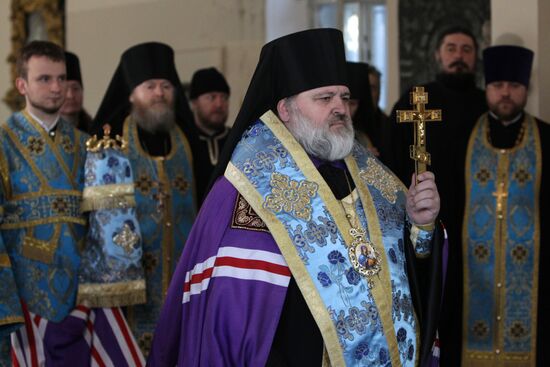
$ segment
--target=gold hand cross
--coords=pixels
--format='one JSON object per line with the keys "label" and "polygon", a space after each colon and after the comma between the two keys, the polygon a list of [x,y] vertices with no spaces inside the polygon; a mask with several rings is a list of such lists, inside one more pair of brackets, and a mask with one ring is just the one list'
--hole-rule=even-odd
{"label": "gold hand cross", "polygon": [[415,170],[416,176],[426,171],[426,166],[431,164],[431,156],[426,150],[426,131],[425,122],[442,121],[442,113],[440,109],[436,110],[425,110],[425,106],[428,102],[428,94],[424,91],[424,87],[414,87],[410,95],[410,104],[414,106],[415,110],[397,110],[397,123],[413,122],[415,126],[414,137],[414,145],[410,145],[410,158],[415,161]]}

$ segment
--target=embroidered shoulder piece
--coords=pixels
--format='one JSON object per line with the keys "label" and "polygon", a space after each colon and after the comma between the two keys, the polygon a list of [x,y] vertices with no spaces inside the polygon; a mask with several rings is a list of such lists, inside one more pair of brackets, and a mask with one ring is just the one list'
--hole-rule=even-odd
{"label": "embroidered shoulder piece", "polygon": [[375,187],[382,195],[386,200],[393,204],[395,204],[397,198],[397,194],[401,189],[399,181],[398,181],[388,172],[373,158],[368,158],[367,163],[367,168],[360,171],[360,176],[366,183]]}
{"label": "embroidered shoulder piece", "polygon": [[260,217],[256,213],[252,208],[248,202],[243,198],[241,194],[238,194],[233,213],[231,225],[231,228],[243,229],[247,230],[260,231],[270,233],[266,225]]}

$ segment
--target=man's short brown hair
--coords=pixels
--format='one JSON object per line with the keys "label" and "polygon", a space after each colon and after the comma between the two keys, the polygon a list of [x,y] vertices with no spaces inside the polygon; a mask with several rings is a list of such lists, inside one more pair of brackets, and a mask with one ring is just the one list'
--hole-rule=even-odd
{"label": "man's short brown hair", "polygon": [[61,62],[65,63],[65,55],[64,51],[60,46],[48,41],[32,41],[23,47],[17,59],[16,66],[17,76],[26,79],[27,77],[28,69],[27,64],[29,59],[33,56],[44,56],[55,62]]}

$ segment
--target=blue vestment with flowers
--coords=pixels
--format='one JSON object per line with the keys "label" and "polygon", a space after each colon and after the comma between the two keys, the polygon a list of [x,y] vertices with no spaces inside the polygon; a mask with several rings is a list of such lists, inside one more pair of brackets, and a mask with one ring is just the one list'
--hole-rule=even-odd
{"label": "blue vestment with flowers", "polygon": [[[80,263],[79,251],[83,243],[86,222],[81,213],[81,201],[84,176],[85,143],[87,136],[62,119],[58,121],[53,139],[27,112],[17,112],[0,126],[0,170],[2,182],[0,193],[0,205],[3,209],[0,233],[4,245],[0,244],[0,277],[5,280],[0,301],[0,335],[5,336],[5,329],[10,327],[11,322],[21,322],[18,299],[25,303],[28,310],[50,321],[60,322],[74,309],[78,282],[78,270]],[[3,345],[9,345],[7,338],[2,338]]]}
{"label": "blue vestment with flowers", "polygon": [[120,150],[124,142],[104,136],[100,141],[95,136],[86,143],[88,152],[85,167],[85,183],[82,208],[84,212],[89,212],[89,229],[85,248],[82,253],[82,264],[79,275],[78,303],[93,307],[113,307],[146,303],[145,291],[146,287],[142,263],[142,244],[140,226],[136,216],[133,176],[129,160]]}

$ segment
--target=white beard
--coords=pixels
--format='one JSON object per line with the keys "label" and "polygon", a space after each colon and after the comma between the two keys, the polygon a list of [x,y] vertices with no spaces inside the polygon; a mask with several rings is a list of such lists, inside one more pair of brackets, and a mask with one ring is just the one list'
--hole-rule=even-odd
{"label": "white beard", "polygon": [[131,114],[132,118],[141,128],[150,133],[168,132],[175,126],[175,115],[174,110],[171,106],[167,105],[165,107],[161,108],[150,109],[144,108],[136,104],[132,106]]}
{"label": "white beard", "polygon": [[[290,119],[291,123],[287,124],[288,129],[308,154],[312,155],[327,161],[334,161],[342,159],[350,154],[354,145],[354,131],[351,119],[347,115],[333,116],[325,121],[321,126],[317,126],[309,119],[303,115],[295,105],[294,102],[290,102],[289,106]],[[330,123],[344,119],[345,126],[341,127],[337,133],[330,130]]]}

